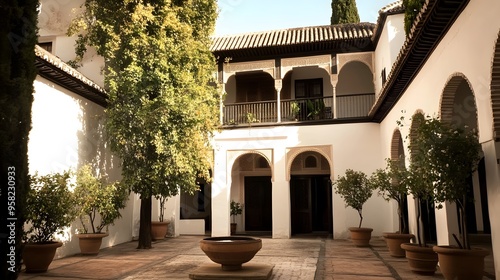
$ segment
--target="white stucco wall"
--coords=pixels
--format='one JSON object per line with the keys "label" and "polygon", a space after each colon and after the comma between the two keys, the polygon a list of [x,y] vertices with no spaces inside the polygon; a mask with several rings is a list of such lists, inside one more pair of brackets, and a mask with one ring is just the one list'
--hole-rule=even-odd
{"label": "white stucco wall", "polygon": [[[495,259],[496,274],[500,274],[500,259],[498,255],[500,251],[500,222],[493,217],[500,212],[500,191],[498,187],[500,180],[498,166],[496,160],[499,156],[498,144],[493,141],[491,100],[490,96],[491,66],[496,42],[500,28],[500,19],[497,15],[497,11],[500,10],[500,2],[495,0],[487,0],[485,1],[471,1],[435,50],[418,75],[412,82],[405,94],[398,102],[381,124],[382,154],[389,156],[390,142],[393,131],[396,127],[396,122],[402,115],[408,120],[417,110],[422,110],[426,114],[438,116],[441,94],[448,80],[456,73],[462,73],[469,81],[474,94],[478,113],[479,140],[482,144],[485,156],[490,219],[492,230],[492,240]],[[451,242],[451,233],[456,233],[452,228],[448,229],[445,210],[436,211],[438,243],[444,245]],[[404,140],[408,132],[410,120],[407,125],[401,132]],[[465,106],[468,104],[459,104]]]}
{"label": "white stucco wall", "polygon": [[[32,128],[29,136],[28,151],[30,174],[38,173],[43,174],[54,172],[59,172],[70,169],[74,171],[79,167],[87,163],[93,162],[100,167],[100,171],[109,175],[110,180],[120,180],[119,159],[112,155],[103,139],[103,135],[98,132],[98,123],[102,123],[104,114],[103,108],[39,76],[34,83],[35,92],[32,108]],[[115,225],[109,227],[109,236],[103,240],[102,248],[132,240],[132,218],[134,201],[132,194],[126,208],[121,210],[122,218],[115,221]],[[65,243],[63,247],[58,250],[57,257],[79,253],[78,239],[72,235],[80,225],[76,221],[68,231],[68,235],[61,237]]]}
{"label": "white stucco wall", "polygon": [[[290,126],[226,130],[216,135],[214,140],[215,154],[214,180],[212,186],[212,236],[219,236],[228,235],[230,220],[229,212],[230,190],[232,183],[232,175],[231,171],[236,155],[254,151],[271,155],[272,161],[272,192],[273,238],[289,238],[291,230],[290,217],[290,191],[287,167],[288,162],[294,159],[287,159],[287,151],[291,148],[303,148],[323,146],[328,146],[331,152],[330,158],[333,163],[331,174],[332,179],[344,174],[345,170],[349,168],[371,174],[375,169],[383,167],[385,163],[381,158],[379,149],[374,147],[380,146],[378,124],[370,123],[352,124]],[[396,214],[389,203],[375,195],[365,204],[363,226],[374,228],[373,235],[380,235],[385,231],[392,231],[396,229],[392,216]],[[357,226],[359,222],[358,212],[350,208],[346,209],[343,201],[338,195],[333,194],[333,224],[334,238],[347,238],[347,229],[351,226]]]}

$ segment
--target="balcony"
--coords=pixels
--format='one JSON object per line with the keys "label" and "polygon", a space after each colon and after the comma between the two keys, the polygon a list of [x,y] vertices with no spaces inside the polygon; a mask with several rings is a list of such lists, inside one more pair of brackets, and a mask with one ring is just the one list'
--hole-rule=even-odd
{"label": "balcony", "polygon": [[[306,98],[290,100],[281,100],[279,109],[281,117],[279,122],[283,123],[290,122],[326,122],[336,120],[355,118],[366,117],[376,98],[372,92],[368,94],[359,94],[353,95],[337,96],[334,103],[333,97],[311,98]],[[255,124],[267,124],[272,125],[278,122],[278,104],[276,100],[264,101],[226,104],[223,108],[223,126],[249,126]],[[335,105],[336,110],[333,109]]]}

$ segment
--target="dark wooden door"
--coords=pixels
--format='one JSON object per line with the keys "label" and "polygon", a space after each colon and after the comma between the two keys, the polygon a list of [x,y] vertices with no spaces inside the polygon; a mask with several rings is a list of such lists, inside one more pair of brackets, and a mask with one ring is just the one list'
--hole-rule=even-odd
{"label": "dark wooden door", "polygon": [[245,185],[244,189],[245,195],[245,231],[272,231],[272,184],[270,176],[259,176],[257,177],[245,177]]}
{"label": "dark wooden door", "polygon": [[312,218],[311,195],[311,191],[310,182],[309,178],[305,177],[294,177],[290,182],[291,211],[292,234],[303,233],[308,233],[312,232]]}

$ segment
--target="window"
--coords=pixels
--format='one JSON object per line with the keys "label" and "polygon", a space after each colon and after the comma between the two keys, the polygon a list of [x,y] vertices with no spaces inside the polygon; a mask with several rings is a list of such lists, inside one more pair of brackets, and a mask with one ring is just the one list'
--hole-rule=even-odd
{"label": "window", "polygon": [[306,157],[304,161],[304,168],[317,168],[317,158],[314,156],[310,155]]}
{"label": "window", "polygon": [[383,68],[383,70],[381,72],[382,85],[384,85],[386,82],[387,77],[386,76],[386,68]]}
{"label": "window", "polygon": [[317,79],[313,79],[295,80],[295,97],[298,98],[319,97],[323,97],[323,81],[322,77]]}
{"label": "window", "polygon": [[38,43],[39,46],[49,52],[52,53],[52,42],[45,42],[41,43]]}

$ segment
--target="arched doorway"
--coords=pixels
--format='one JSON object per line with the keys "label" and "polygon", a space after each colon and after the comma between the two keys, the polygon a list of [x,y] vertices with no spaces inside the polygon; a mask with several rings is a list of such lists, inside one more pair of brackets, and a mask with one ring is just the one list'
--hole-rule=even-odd
{"label": "arched doorway", "polygon": [[303,152],[295,157],[291,166],[290,191],[291,213],[291,234],[324,233],[333,233],[332,200],[332,188],[330,178],[330,166],[325,157],[316,152]]}
{"label": "arched doorway", "polygon": [[[405,154],[403,141],[400,130],[396,129],[393,134],[391,144],[391,161],[398,161],[401,165],[405,166]],[[404,195],[400,198],[401,200],[401,206],[402,204],[401,214],[399,218],[399,222],[401,226],[399,230],[403,233],[409,233],[408,209],[408,200],[406,195]]]}
{"label": "arched doorway", "polygon": [[[474,94],[467,78],[462,73],[456,73],[448,81],[443,91],[441,106],[441,116],[442,120],[451,124],[455,127],[470,130],[478,131],[477,109]],[[484,158],[479,162],[477,172],[469,177],[468,192],[468,196],[471,198],[466,205],[467,217],[466,226],[469,233],[479,233],[477,232],[491,233],[487,199],[486,171]]]}
{"label": "arched doorway", "polygon": [[246,232],[251,231],[268,232],[272,232],[272,190],[271,169],[268,160],[258,153],[251,153],[240,156],[235,162],[232,169],[231,200],[244,204],[242,217],[237,217],[241,226],[237,226],[237,232]]}

